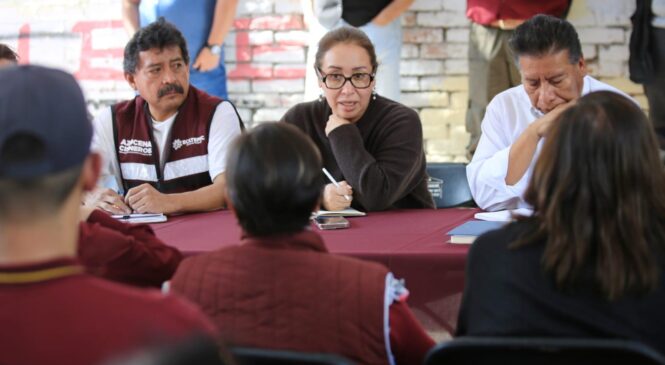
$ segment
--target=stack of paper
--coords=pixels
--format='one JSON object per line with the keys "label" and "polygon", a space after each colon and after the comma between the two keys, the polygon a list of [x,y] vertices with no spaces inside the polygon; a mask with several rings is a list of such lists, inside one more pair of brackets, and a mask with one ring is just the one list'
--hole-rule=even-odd
{"label": "stack of paper", "polygon": [[350,217],[365,216],[366,213],[357,210],[353,208],[348,208],[346,209],[333,211],[321,210],[313,213],[313,217],[330,217],[335,216]]}
{"label": "stack of paper", "polygon": [[161,213],[134,213],[126,215],[112,215],[112,217],[124,222],[129,223],[156,223],[163,222],[167,221],[167,216]]}
{"label": "stack of paper", "polygon": [[487,212],[475,213],[474,218],[481,220],[488,221],[505,222],[509,222],[513,220],[513,216],[518,215],[526,216],[530,216],[533,214],[533,210],[526,208],[521,208],[517,209],[509,210],[504,210],[492,212]]}

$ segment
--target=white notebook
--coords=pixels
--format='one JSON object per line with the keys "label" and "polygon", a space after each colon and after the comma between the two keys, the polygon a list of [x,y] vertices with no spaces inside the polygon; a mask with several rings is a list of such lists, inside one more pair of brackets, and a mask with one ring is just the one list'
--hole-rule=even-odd
{"label": "white notebook", "polygon": [[161,213],[133,213],[126,215],[112,215],[112,217],[126,223],[156,223],[163,222],[167,221],[167,216]]}
{"label": "white notebook", "polygon": [[352,217],[362,216],[366,216],[366,212],[359,211],[353,208],[347,208],[347,209],[331,211],[325,210],[319,210],[318,212],[314,212],[312,216],[325,216],[329,217],[333,216]]}
{"label": "white notebook", "polygon": [[479,220],[490,221],[505,222],[509,222],[513,220],[513,215],[531,216],[533,214],[533,210],[526,208],[520,208],[518,209],[508,210],[504,210],[492,212],[486,212],[476,213],[473,217]]}

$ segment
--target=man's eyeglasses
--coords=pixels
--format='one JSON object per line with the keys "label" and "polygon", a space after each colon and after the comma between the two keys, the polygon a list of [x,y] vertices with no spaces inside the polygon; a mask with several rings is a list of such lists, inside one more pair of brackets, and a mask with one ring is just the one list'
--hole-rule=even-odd
{"label": "man's eyeglasses", "polygon": [[320,69],[319,72],[322,77],[321,79],[328,89],[341,89],[348,80],[355,88],[362,89],[368,88],[376,75],[367,73],[353,73],[350,77],[346,77],[341,74],[324,74]]}

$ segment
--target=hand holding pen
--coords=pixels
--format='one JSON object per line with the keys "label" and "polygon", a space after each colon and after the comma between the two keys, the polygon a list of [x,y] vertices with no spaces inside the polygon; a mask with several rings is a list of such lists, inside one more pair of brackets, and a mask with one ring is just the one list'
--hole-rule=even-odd
{"label": "hand holding pen", "polygon": [[132,210],[124,201],[124,197],[120,195],[115,191],[111,189],[98,187],[90,193],[88,195],[85,200],[85,204],[89,206],[93,206],[101,209],[113,214],[130,214]]}
{"label": "hand holding pen", "polygon": [[337,182],[327,170],[323,168],[323,172],[332,183],[325,186],[323,197],[323,207],[328,210],[341,210],[349,207],[352,200],[353,191],[346,181]]}

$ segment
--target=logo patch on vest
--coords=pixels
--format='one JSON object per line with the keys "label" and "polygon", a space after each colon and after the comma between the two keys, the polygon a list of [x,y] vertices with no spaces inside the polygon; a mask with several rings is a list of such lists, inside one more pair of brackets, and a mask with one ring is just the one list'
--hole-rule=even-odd
{"label": "logo patch on vest", "polygon": [[172,149],[177,150],[184,146],[189,146],[203,143],[205,141],[205,137],[206,136],[202,135],[198,137],[194,137],[183,140],[177,139],[174,140],[172,144]]}
{"label": "logo patch on vest", "polygon": [[135,139],[123,139],[120,143],[119,149],[119,153],[124,154],[137,154],[147,156],[152,156],[152,147],[150,141],[139,140]]}

